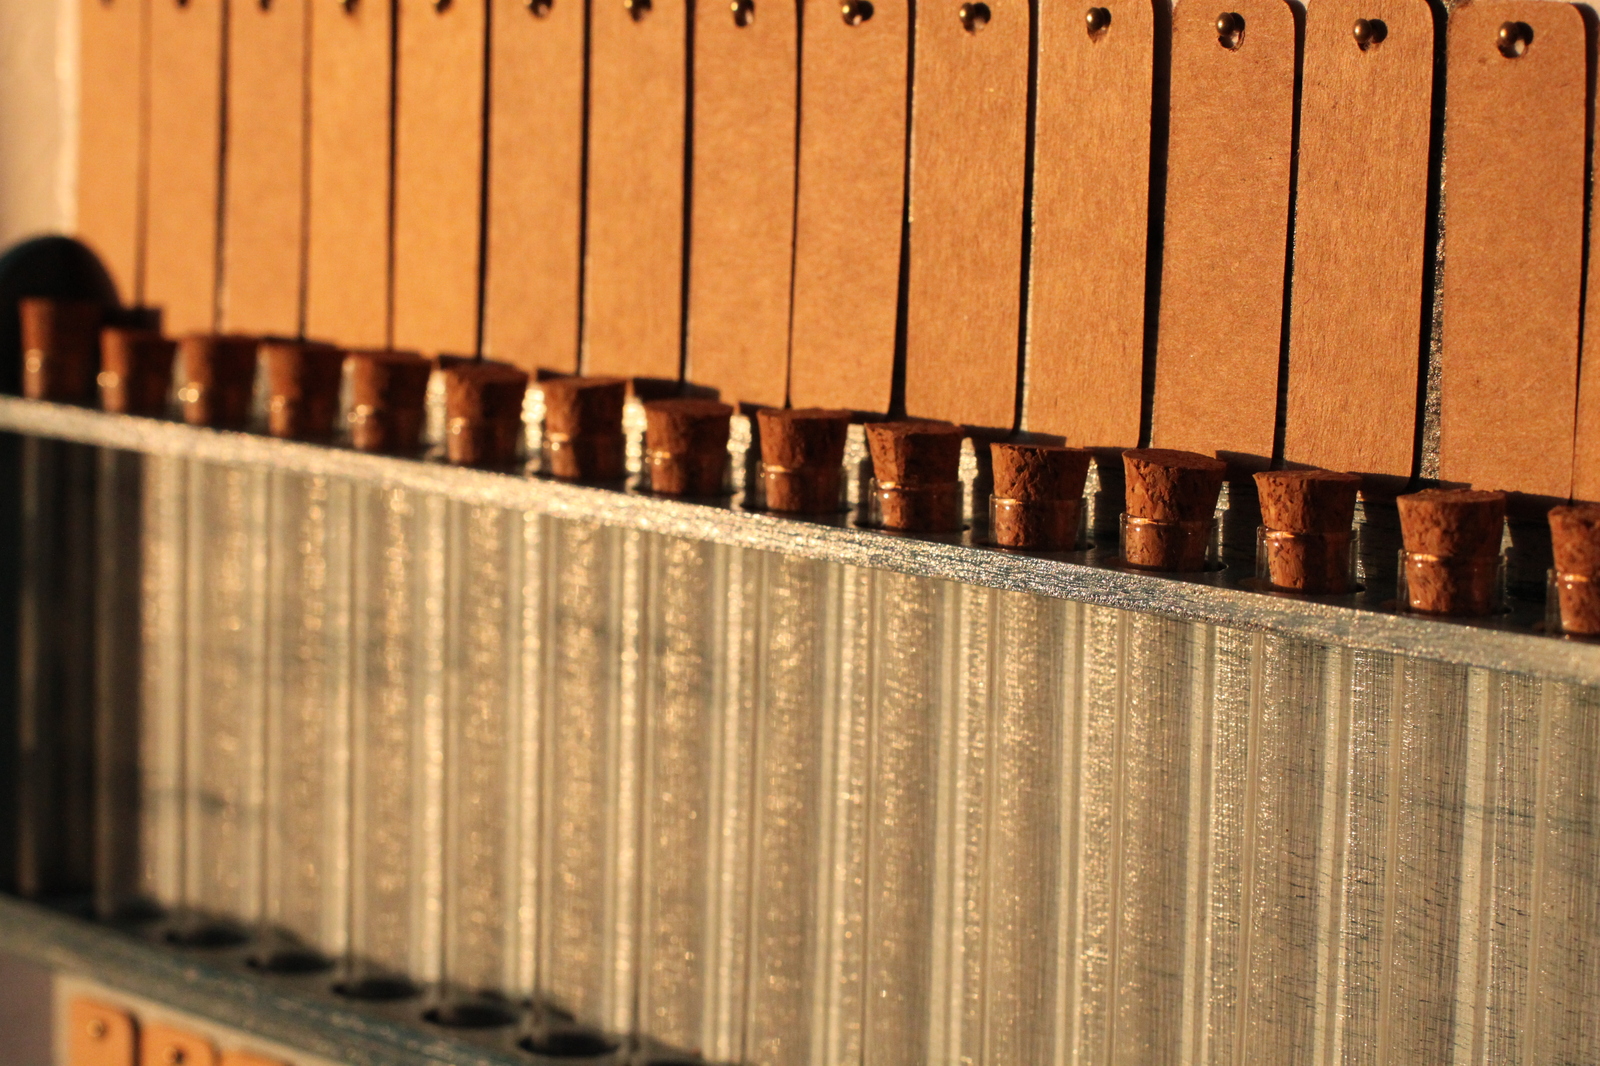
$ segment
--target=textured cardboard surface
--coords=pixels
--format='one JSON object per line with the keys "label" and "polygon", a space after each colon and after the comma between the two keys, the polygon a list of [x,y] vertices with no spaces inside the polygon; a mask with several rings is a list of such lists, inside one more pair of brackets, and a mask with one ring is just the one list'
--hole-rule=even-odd
{"label": "textured cardboard surface", "polygon": [[[1449,109],[1446,132],[1447,181],[1441,377],[1440,477],[1482,489],[1512,489],[1536,495],[1567,497],[1571,491],[1583,246],[1586,116],[1586,38],[1579,10],[1558,2],[1480,3],[1457,9],[1451,18],[1448,48]],[[1531,25],[1534,39],[1523,56],[1507,59],[1498,49],[1498,29],[1508,21]]]}
{"label": "textured cardboard surface", "polygon": [[927,4],[917,8],[912,132],[911,219],[905,394],[906,413],[911,417],[941,419],[987,428],[1009,428],[1013,425],[1019,353],[1030,21],[1030,5],[1024,0],[990,0],[990,21],[975,33],[966,30],[954,4]]}
{"label": "textured cardboard surface", "polygon": [[79,161],[77,185],[77,235],[102,259],[124,303],[137,304],[142,296],[141,251],[147,76],[146,65],[148,0],[130,0],[109,4],[99,0],[81,0],[79,5],[80,89],[83,105],[79,112]]}
{"label": "textured cardboard surface", "polygon": [[[1423,288],[1427,231],[1429,146],[1434,55],[1434,14],[1426,0],[1323,0],[1307,7],[1296,202],[1295,256],[1284,451],[1286,460],[1336,469],[1403,477],[1411,474],[1417,414],[1416,383],[1424,325]],[[1385,39],[1361,49],[1351,31],[1357,19],[1382,20]]]}
{"label": "textured cardboard surface", "polygon": [[398,3],[394,197],[392,342],[397,346],[432,353],[473,353],[478,345],[484,86],[486,0],[459,0],[441,8],[429,0],[402,0]]}
{"label": "textured cardboard surface", "polygon": [[381,347],[389,342],[391,81],[392,20],[388,3],[359,3],[346,12],[340,3],[313,3],[310,92],[311,107],[305,328],[308,335],[354,347]]}
{"label": "textured cardboard surface", "polygon": [[311,0],[276,0],[268,6],[247,2],[231,8],[228,21],[227,162],[225,171],[220,321],[225,330],[280,335],[297,335],[301,326],[301,294],[305,208],[305,171],[308,20]]}
{"label": "textured cardboard surface", "polygon": [[813,5],[802,27],[803,37],[792,332],[789,379],[790,400],[796,407],[819,406],[885,414],[889,407],[893,382],[905,198],[910,15],[908,5],[877,4],[871,18],[851,26],[832,4]]}
{"label": "textured cardboard surface", "polygon": [[682,269],[684,226],[685,113],[687,98],[687,6],[685,0],[657,0],[637,22],[619,0],[599,0],[591,5],[589,171],[584,311],[583,368],[586,374],[679,378],[682,358]]}
{"label": "textured cardboard surface", "polygon": [[153,0],[150,10],[151,50],[149,165],[145,257],[145,302],[164,308],[164,327],[172,334],[211,329],[216,325],[222,102],[223,0],[192,0],[181,6],[173,0]]}
{"label": "textured cardboard surface", "polygon": [[[1139,444],[1144,362],[1152,97],[1157,34],[1166,29],[1164,3],[1159,21],[1151,0],[1119,0],[1104,7],[1110,15],[1110,25],[1091,35],[1083,9],[1049,4],[1040,13],[1031,282],[1022,426],[1029,431],[1061,435],[1072,443],[1095,447],[1130,447]],[[1090,389],[1096,402],[1082,402]]]}
{"label": "textured cardboard surface", "polygon": [[791,0],[753,0],[743,26],[724,3],[697,6],[694,46],[693,165],[686,369],[688,381],[716,388],[725,401],[782,406],[787,398],[791,280],[794,248],[795,170],[799,45],[798,4]]}
{"label": "textured cardboard surface", "polygon": [[1248,0],[1230,5],[1246,22],[1241,46],[1233,51],[1219,43],[1216,8],[1193,0],[1181,0],[1174,13],[1170,134],[1159,334],[1151,442],[1159,447],[1236,453],[1245,465],[1265,465],[1273,450],[1287,245],[1293,124],[1296,34],[1293,11],[1281,0]]}
{"label": "textured cardboard surface", "polygon": [[585,0],[554,0],[540,17],[522,0],[493,0],[491,11],[487,233],[484,306],[484,354],[531,370],[576,371],[578,367],[586,8]]}

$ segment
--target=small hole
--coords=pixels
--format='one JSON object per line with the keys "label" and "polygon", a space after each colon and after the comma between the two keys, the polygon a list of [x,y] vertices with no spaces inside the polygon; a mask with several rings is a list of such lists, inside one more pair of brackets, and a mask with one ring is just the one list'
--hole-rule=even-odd
{"label": "small hole", "polygon": [[989,6],[985,3],[980,2],[974,3],[969,2],[961,5],[957,13],[960,20],[965,30],[970,33],[976,33],[986,27],[991,18],[991,12]]}
{"label": "small hole", "polygon": [[1506,58],[1519,58],[1525,54],[1533,41],[1533,28],[1527,24],[1522,22],[1506,22],[1501,25],[1498,32],[1498,51]]}
{"label": "small hole", "polygon": [[436,13],[443,13],[449,10],[452,5],[453,0],[433,0],[433,8]]}
{"label": "small hole", "polygon": [[318,952],[303,948],[287,948],[273,951],[264,955],[253,955],[248,961],[248,965],[261,972],[282,975],[302,975],[326,972],[332,968],[332,963]]}
{"label": "small hole", "polygon": [[1357,19],[1354,24],[1352,30],[1352,35],[1359,48],[1364,52],[1375,45],[1381,44],[1387,38],[1387,25],[1380,19]]}
{"label": "small hole", "polygon": [[269,11],[272,5],[272,0],[258,0],[259,9],[264,12]]}
{"label": "small hole", "polygon": [[505,1007],[492,1003],[466,1001],[442,1005],[426,1012],[425,1019],[436,1025],[452,1028],[480,1029],[509,1026],[516,1022],[515,1014]]}
{"label": "small hole", "polygon": [[219,949],[235,947],[248,942],[249,936],[242,930],[225,923],[215,922],[203,922],[168,930],[166,934],[167,941],[179,947],[199,949]]}
{"label": "small hole", "polygon": [[411,998],[421,994],[421,988],[403,977],[368,977],[353,981],[334,984],[334,991],[339,995],[358,1000],[384,1002]]}
{"label": "small hole", "polygon": [[358,0],[340,0],[342,10],[348,14],[354,12],[358,4]]}
{"label": "small hole", "polygon": [[1111,26],[1112,16],[1110,10],[1103,7],[1091,7],[1087,12],[1085,19],[1087,33],[1092,38],[1098,39]]}
{"label": "small hole", "polygon": [[526,6],[529,11],[534,17],[543,19],[548,16],[553,6],[553,0],[526,0]]}
{"label": "small hole", "polygon": [[623,0],[624,8],[635,22],[641,21],[652,9],[652,0]]}
{"label": "small hole", "polygon": [[857,26],[871,19],[874,13],[874,8],[870,0],[846,0],[841,5],[841,16],[846,25]]}
{"label": "small hole", "polygon": [[616,1050],[617,1045],[599,1032],[575,1027],[552,1027],[540,1036],[528,1036],[519,1043],[523,1049],[537,1055],[554,1058],[591,1058],[607,1055]]}
{"label": "small hole", "polygon": [[730,8],[734,24],[741,28],[747,27],[752,24],[755,18],[755,5],[754,0],[730,0]]}
{"label": "small hole", "polygon": [[1245,20],[1240,14],[1233,12],[1225,12],[1218,16],[1215,24],[1218,37],[1219,44],[1231,51],[1236,51],[1242,46],[1245,29]]}

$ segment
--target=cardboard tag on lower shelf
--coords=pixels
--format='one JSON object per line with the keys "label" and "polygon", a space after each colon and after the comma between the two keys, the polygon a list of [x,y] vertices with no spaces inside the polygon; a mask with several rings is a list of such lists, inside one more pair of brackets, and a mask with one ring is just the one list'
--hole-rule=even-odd
{"label": "cardboard tag on lower shelf", "polygon": [[69,1029],[67,1036],[67,1066],[135,1066],[138,1033],[133,1018],[127,1011],[85,999],[74,999],[69,1006],[67,1022]]}
{"label": "cardboard tag on lower shelf", "polygon": [[219,1066],[217,1050],[205,1037],[162,1024],[152,1024],[144,1027],[140,1041],[140,1066]]}

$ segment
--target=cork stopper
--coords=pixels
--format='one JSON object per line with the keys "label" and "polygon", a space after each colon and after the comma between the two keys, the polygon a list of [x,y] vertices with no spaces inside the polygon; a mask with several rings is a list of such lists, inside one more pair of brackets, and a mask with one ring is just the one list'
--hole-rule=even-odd
{"label": "cork stopper", "polygon": [[1363,481],[1358,475],[1315,469],[1258,472],[1254,475],[1265,531],[1262,542],[1263,560],[1270,583],[1278,588],[1310,594],[1342,594],[1350,588],[1350,542],[1356,497]]}
{"label": "cork stopper", "polygon": [[993,443],[991,447],[995,496],[1027,502],[1081,499],[1092,455],[1088,450],[1048,445],[1013,443]]}
{"label": "cork stopper", "polygon": [[993,542],[1003,547],[1041,551],[1061,551],[1075,548],[1084,487],[1092,454],[1086,450],[1039,444],[995,443],[990,445],[993,473],[993,492],[990,509],[990,535]]}
{"label": "cork stopper", "polygon": [[447,456],[452,462],[464,465],[501,466],[515,461],[522,430],[523,405],[529,378],[525,372],[507,364],[486,360],[442,364],[444,380],[447,423]]}
{"label": "cork stopper", "polygon": [[27,398],[70,403],[92,402],[95,387],[99,329],[105,314],[102,304],[91,301],[27,297],[19,301],[23,363],[23,393]]}
{"label": "cork stopper", "polygon": [[1562,631],[1586,635],[1600,635],[1600,504],[1581,504],[1554,508],[1549,512],[1548,519],[1551,531],[1556,585]]}
{"label": "cork stopper", "polygon": [[1298,533],[1348,533],[1352,526],[1356,501],[1362,482],[1359,475],[1318,469],[1298,469],[1259,472],[1254,475],[1263,522],[1269,529]]}
{"label": "cork stopper", "polygon": [[1579,575],[1592,578],[1600,578],[1600,504],[1579,504],[1553,508],[1547,516],[1552,535],[1554,566],[1558,573]]}
{"label": "cork stopper", "polygon": [[617,480],[626,474],[626,439],[623,429],[623,412],[628,384],[623,378],[562,376],[548,379],[542,383],[546,412],[544,439],[549,473],[559,478],[583,480]]}
{"label": "cork stopper", "polygon": [[1151,521],[1210,521],[1214,516],[1218,498],[1227,467],[1221,460],[1193,452],[1163,449],[1135,449],[1122,452],[1126,477],[1125,508],[1128,515]]}
{"label": "cork stopper", "polygon": [[1463,489],[1429,489],[1397,498],[1405,551],[1447,557],[1497,557],[1501,547],[1507,497],[1504,492]]}
{"label": "cork stopper", "polygon": [[331,438],[338,409],[344,354],[333,345],[309,341],[267,341],[260,346],[261,357],[266,365],[269,389],[268,421],[270,433],[275,436],[298,439],[317,440]]}
{"label": "cork stopper", "polygon": [[866,433],[877,485],[874,501],[880,522],[885,528],[910,532],[946,533],[959,531],[962,526],[959,469],[963,431],[959,426],[942,421],[914,420],[868,424]]}
{"label": "cork stopper", "polygon": [[916,420],[908,421],[873,423],[866,426],[866,435],[876,478],[881,485],[913,486],[950,484],[958,481],[961,444],[964,434],[960,427],[948,422]]}
{"label": "cork stopper", "polygon": [[1478,616],[1490,613],[1495,607],[1498,563],[1506,510],[1506,494],[1492,491],[1430,489],[1396,498],[1406,555],[1404,574],[1409,609],[1430,613]]}
{"label": "cork stopper", "polygon": [[646,440],[652,491],[670,495],[710,496],[723,494],[728,460],[728,444],[733,407],[716,401],[690,397],[648,401],[644,406],[646,417]]}
{"label": "cork stopper", "polygon": [[839,510],[843,455],[847,440],[850,415],[847,411],[815,408],[797,409],[762,409],[757,412],[762,461],[762,475],[768,508],[781,513],[829,514]]}
{"label": "cork stopper", "polygon": [[235,429],[243,428],[248,424],[254,390],[259,339],[250,336],[215,334],[193,334],[179,340],[182,380],[179,396],[186,420],[189,424]]}
{"label": "cork stopper", "polygon": [[108,412],[157,417],[165,414],[172,381],[173,365],[177,344],[154,329],[108,326],[102,331],[100,339],[102,368],[98,376],[102,408]]}
{"label": "cork stopper", "polygon": [[353,351],[346,356],[351,369],[351,403],[350,424],[352,445],[360,450],[389,453],[408,453],[418,450],[425,413],[427,388],[432,369],[431,363],[414,352],[400,351]]}

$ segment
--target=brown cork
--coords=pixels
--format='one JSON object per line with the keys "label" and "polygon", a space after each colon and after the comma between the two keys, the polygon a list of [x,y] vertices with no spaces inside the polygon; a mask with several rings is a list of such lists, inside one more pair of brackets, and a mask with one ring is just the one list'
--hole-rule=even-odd
{"label": "brown cork", "polygon": [[1208,520],[1213,517],[1227,465],[1220,460],[1193,452],[1164,449],[1134,449],[1123,452],[1126,486],[1125,507],[1128,514],[1139,518],[1158,521],[1189,521]]}
{"label": "brown cork", "polygon": [[111,412],[155,417],[165,415],[171,387],[176,342],[164,337],[159,330],[110,326],[102,330],[100,340],[102,369],[98,377],[102,409]]}
{"label": "brown cork", "polygon": [[347,356],[351,369],[351,438],[353,446],[360,450],[390,453],[409,453],[417,450],[425,417],[427,387],[432,370],[431,362],[410,351],[352,351]]}
{"label": "brown cork", "polygon": [[179,340],[182,380],[179,398],[182,403],[185,420],[191,424],[234,429],[244,428],[248,424],[254,389],[259,339],[251,336],[226,334],[192,334]]}
{"label": "brown cork", "polygon": [[89,403],[93,397],[98,349],[98,333],[105,310],[98,302],[80,300],[59,300],[41,297],[27,297],[19,302],[23,359],[23,393],[27,398],[72,403]]}
{"label": "brown cork", "polygon": [[1583,504],[1557,507],[1549,512],[1548,519],[1551,531],[1558,600],[1563,632],[1587,635],[1600,634],[1600,504]]}
{"label": "brown cork", "polygon": [[1356,498],[1363,480],[1357,475],[1317,469],[1301,469],[1259,472],[1254,474],[1265,533],[1263,549],[1270,581],[1275,587],[1313,594],[1341,594],[1349,589],[1349,548]]}
{"label": "brown cork", "polygon": [[272,341],[261,344],[261,356],[266,365],[269,389],[268,420],[269,432],[274,436],[298,439],[319,440],[332,436],[338,410],[344,353],[333,345],[308,341]]}
{"label": "brown cork", "polygon": [[1087,450],[1046,445],[994,443],[991,447],[994,486],[991,507],[991,537],[995,544],[1012,548],[1059,551],[1075,547],[1084,486],[1092,454]]}
{"label": "brown cork", "polygon": [[623,429],[623,412],[628,383],[624,378],[563,376],[550,378],[542,383],[546,411],[544,443],[549,473],[558,478],[580,480],[615,480],[626,474],[626,439]]}
{"label": "brown cork", "polygon": [[529,377],[526,372],[504,363],[483,360],[440,363],[444,377],[447,422],[446,449],[449,460],[460,465],[499,466],[514,462],[523,426],[522,420],[523,404]]}
{"label": "brown cork", "polygon": [[1204,570],[1217,501],[1227,465],[1218,459],[1192,452],[1163,449],[1136,449],[1123,452],[1126,480],[1123,546],[1124,562],[1133,567],[1175,571]]}
{"label": "brown cork", "polygon": [[1494,610],[1498,563],[1506,508],[1506,494],[1490,491],[1432,489],[1396,498],[1406,553],[1405,572],[1409,608],[1419,612],[1483,616]]}
{"label": "brown cork", "polygon": [[767,409],[757,411],[762,460],[762,476],[768,509],[780,512],[814,514],[830,513],[839,510],[843,455],[848,434],[849,412],[817,408],[789,409]]}
{"label": "brown cork", "polygon": [[866,433],[877,483],[877,502],[884,528],[920,532],[954,532],[962,528],[959,468],[963,430],[950,422],[918,420],[868,424]]}
{"label": "brown cork", "polygon": [[653,491],[668,495],[711,496],[723,494],[729,456],[728,445],[732,407],[716,401],[690,398],[654,400],[644,404],[646,419],[646,447]]}

